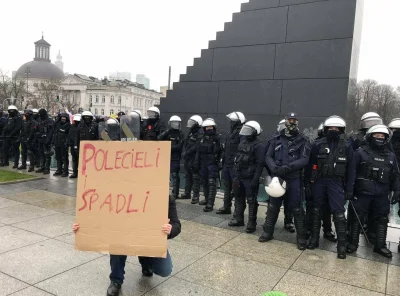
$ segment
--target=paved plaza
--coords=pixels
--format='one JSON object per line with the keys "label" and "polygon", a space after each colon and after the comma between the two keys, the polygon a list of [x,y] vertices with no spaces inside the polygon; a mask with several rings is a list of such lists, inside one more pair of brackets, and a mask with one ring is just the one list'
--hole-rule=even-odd
{"label": "paved plaza", "polygon": [[[150,295],[155,296],[208,295],[260,295],[273,290],[283,292],[291,296],[322,295],[358,295],[363,296],[400,295],[400,257],[397,251],[399,234],[396,229],[390,229],[388,237],[390,248],[394,253],[392,261],[372,252],[371,246],[367,247],[363,239],[357,254],[344,260],[336,259],[335,244],[321,239],[321,249],[300,251],[295,246],[295,235],[283,231],[283,214],[278,220],[274,241],[263,244],[257,242],[266,209],[265,205],[260,207],[257,233],[251,235],[244,233],[244,227],[232,228],[227,225],[230,217],[218,215],[214,212],[205,214],[199,205],[191,205],[189,201],[177,201],[178,213],[182,223],[182,234],[168,243],[174,266],[172,275],[167,278],[143,278],[137,258],[129,257],[126,269],[126,277],[121,296]],[[109,255],[74,250],[74,235],[71,230],[75,211],[76,180],[48,176],[44,179],[0,186],[0,295],[27,296],[65,295],[104,296],[109,283]],[[222,204],[222,200],[217,199],[217,208]]]}

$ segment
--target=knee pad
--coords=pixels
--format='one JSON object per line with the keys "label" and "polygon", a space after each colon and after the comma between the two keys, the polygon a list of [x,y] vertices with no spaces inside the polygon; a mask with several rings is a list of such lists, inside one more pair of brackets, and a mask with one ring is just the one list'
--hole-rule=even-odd
{"label": "knee pad", "polygon": [[214,179],[209,179],[208,182],[209,186],[216,186],[216,180]]}
{"label": "knee pad", "polygon": [[345,213],[335,213],[334,212],[333,217],[334,222],[343,221],[345,221],[346,220],[345,215]]}
{"label": "knee pad", "polygon": [[380,224],[386,224],[390,221],[389,220],[387,216],[378,216],[376,219],[376,221]]}
{"label": "knee pad", "polygon": [[321,216],[321,209],[319,208],[312,208],[312,214],[315,215]]}

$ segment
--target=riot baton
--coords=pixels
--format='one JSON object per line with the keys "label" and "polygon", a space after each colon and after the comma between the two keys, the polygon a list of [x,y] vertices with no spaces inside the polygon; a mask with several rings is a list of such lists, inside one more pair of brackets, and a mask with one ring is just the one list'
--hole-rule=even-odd
{"label": "riot baton", "polygon": [[370,244],[370,242],[365,232],[363,224],[362,224],[356,211],[352,201],[350,199],[349,202],[351,205],[353,209],[355,215],[360,225],[365,238],[368,244]]}

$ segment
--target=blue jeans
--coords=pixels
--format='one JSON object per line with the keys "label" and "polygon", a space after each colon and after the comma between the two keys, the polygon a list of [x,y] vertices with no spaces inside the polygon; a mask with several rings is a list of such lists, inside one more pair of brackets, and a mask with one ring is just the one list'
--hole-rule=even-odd
{"label": "blue jeans", "polygon": [[[169,253],[167,250],[167,257],[165,258],[140,257],[138,257],[140,265],[144,268],[151,269],[155,274],[160,276],[165,277],[169,276],[172,272],[172,267],[173,267],[171,258]],[[124,269],[127,257],[123,255],[110,255],[110,263],[111,269],[110,280],[115,283],[123,284],[125,271]]]}

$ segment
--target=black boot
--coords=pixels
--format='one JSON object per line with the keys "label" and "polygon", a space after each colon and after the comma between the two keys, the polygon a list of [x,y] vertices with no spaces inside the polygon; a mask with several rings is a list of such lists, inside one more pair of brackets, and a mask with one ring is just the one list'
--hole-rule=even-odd
{"label": "black boot", "polygon": [[172,195],[174,199],[178,199],[179,193],[180,180],[179,173],[177,172],[172,172],[172,184],[173,188],[172,191]]}
{"label": "black boot", "polygon": [[199,203],[200,184],[200,177],[198,173],[194,173],[193,176],[193,195],[192,199],[191,204],[195,204]]}
{"label": "black boot", "polygon": [[208,198],[206,207],[202,210],[205,212],[211,212],[213,209],[215,201],[216,195],[216,180],[214,179],[209,179],[208,182]]}
{"label": "black boot", "polygon": [[293,214],[289,211],[287,210],[284,215],[285,215],[284,220],[284,226],[285,230],[291,233],[294,233],[295,231],[293,221]]}
{"label": "black boot", "polygon": [[118,296],[120,292],[121,288],[121,284],[119,284],[111,282],[107,290],[107,296]]}
{"label": "black boot", "polygon": [[73,171],[73,173],[68,177],[72,179],[74,178],[77,178],[78,176],[78,175],[77,171]]}
{"label": "black boot", "polygon": [[318,208],[314,208],[312,212],[312,222],[311,237],[309,241],[309,243],[307,247],[309,249],[314,249],[319,247],[319,243],[321,224],[321,218],[320,209]]}
{"label": "black boot", "polygon": [[24,157],[22,157],[21,164],[18,168],[18,170],[23,170],[27,169],[26,162],[26,158]]}
{"label": "black boot", "polygon": [[249,212],[248,222],[246,228],[246,233],[252,233],[256,231],[257,220],[258,204],[256,197],[248,197],[247,200],[248,204]]}
{"label": "black boot", "polygon": [[[361,230],[361,226],[356,216],[355,215],[354,210],[352,210],[347,213],[351,213],[350,216],[351,221],[347,221],[349,222],[347,223],[349,232],[348,235],[347,253],[351,254],[357,251],[359,244],[359,238]],[[361,215],[359,217],[363,222],[364,217]]]}
{"label": "black boot", "polygon": [[244,214],[246,206],[246,205],[244,197],[235,196],[235,214],[234,216],[228,224],[230,226],[235,227],[244,226]]}
{"label": "black boot", "polygon": [[273,239],[274,228],[278,218],[280,210],[280,208],[275,206],[270,203],[269,203],[266,216],[264,225],[263,226],[263,232],[258,241],[261,242],[265,242],[269,241]]}
{"label": "black boot", "polygon": [[50,166],[51,158],[50,156],[46,156],[45,159],[45,167],[43,173],[44,174],[50,174]]}
{"label": "black boot", "polygon": [[[388,217],[386,216],[382,216],[377,218],[376,223],[374,226],[376,233],[376,239],[375,246],[373,251],[387,258],[392,258],[392,252],[388,249],[386,245],[387,229]],[[371,215],[369,218],[372,219]]]}
{"label": "black boot", "polygon": [[313,205],[312,201],[307,201],[306,204],[306,214],[305,219],[306,235],[306,239],[310,239],[312,230],[313,218]]}
{"label": "black boot", "polygon": [[186,171],[185,178],[186,176],[185,187],[185,193],[180,196],[180,199],[191,199],[191,193],[193,185],[193,176],[190,171]]}
{"label": "black boot", "polygon": [[[18,169],[18,163],[14,163],[13,167],[11,168],[14,169]],[[25,168],[26,168],[26,167],[25,166]]]}
{"label": "black boot", "polygon": [[343,213],[335,213],[334,216],[334,221],[337,234],[337,257],[340,259],[345,259],[346,257],[346,221],[345,214]]}
{"label": "black boot", "polygon": [[297,246],[299,250],[305,250],[306,248],[307,240],[306,242],[305,231],[305,214],[303,209],[301,208],[295,208],[294,210],[293,208],[294,222],[297,234]]}
{"label": "black boot", "polygon": [[324,233],[323,237],[328,240],[332,242],[337,242],[337,240],[335,236],[335,235],[332,230],[329,230],[325,231],[324,229]]}
{"label": "black boot", "polygon": [[62,175],[63,171],[62,173],[62,162],[61,160],[57,160],[57,169],[53,175],[53,176],[57,176]]}
{"label": "black boot", "polygon": [[34,170],[34,166],[30,166],[28,170],[28,172],[33,172]]}
{"label": "black boot", "polygon": [[40,160],[40,168],[34,172],[38,173],[43,173],[45,170],[45,160],[46,159],[42,158]]}
{"label": "black boot", "polygon": [[232,213],[231,209],[232,205],[232,183],[224,180],[224,197],[223,201],[224,203],[223,207],[222,207],[215,212],[218,214],[230,214]]}

